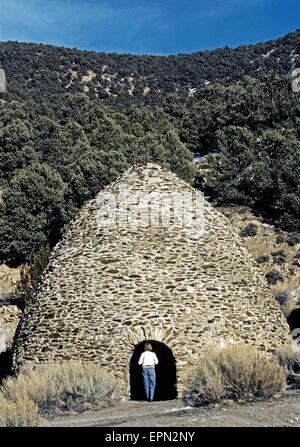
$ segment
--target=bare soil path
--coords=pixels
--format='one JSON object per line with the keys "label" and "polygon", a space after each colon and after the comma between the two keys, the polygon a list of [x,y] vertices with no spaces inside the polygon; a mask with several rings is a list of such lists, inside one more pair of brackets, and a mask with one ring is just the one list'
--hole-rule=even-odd
{"label": "bare soil path", "polygon": [[149,403],[141,401],[129,401],[118,406],[72,416],[58,417],[49,421],[46,425],[50,427],[298,427],[300,427],[300,391],[294,391],[270,401],[242,404],[234,402],[227,402],[221,405],[197,408],[188,407],[181,399]]}

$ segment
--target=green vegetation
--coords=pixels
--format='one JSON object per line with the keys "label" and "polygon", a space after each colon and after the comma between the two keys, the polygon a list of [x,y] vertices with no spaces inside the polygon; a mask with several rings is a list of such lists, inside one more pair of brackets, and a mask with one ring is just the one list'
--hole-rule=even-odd
{"label": "green vegetation", "polygon": [[[273,221],[275,225],[293,233],[289,240],[290,245],[300,242],[300,190],[299,95],[291,91],[291,58],[299,42],[299,30],[275,41],[231,49],[227,48],[178,56],[139,56],[97,53],[43,45],[0,42],[0,59],[6,71],[8,82],[8,92],[0,94],[0,185],[2,193],[0,207],[0,261],[15,266],[27,261],[47,243],[52,249],[68,224],[83,204],[132,165],[153,161],[173,171],[205,192],[215,204],[237,204],[250,207],[255,213]],[[191,153],[210,154],[207,160],[208,170],[196,172]],[[216,148],[220,153],[212,154]]]}
{"label": "green vegetation", "polygon": [[131,165],[149,162],[159,163],[189,181],[195,177],[195,168],[192,163],[192,154],[179,139],[176,129],[162,109],[156,108],[152,110],[132,108],[127,115],[110,111],[98,101],[92,101],[83,94],[67,95],[64,106],[16,101],[7,102],[0,110],[0,184],[3,188],[2,199],[0,210],[0,259],[11,265],[19,265],[27,260],[43,246],[49,243],[51,248],[58,241],[65,227],[75,215],[84,202],[91,198],[106,185],[114,180]]}
{"label": "green vegetation", "polygon": [[222,349],[209,351],[200,356],[196,366],[189,371],[186,378],[185,385],[184,398],[187,403],[194,406],[206,405],[217,402],[223,399],[227,399],[249,401],[259,400],[269,398],[283,389],[286,379],[286,375],[275,357],[270,354],[259,351],[254,347],[246,345],[237,345]]}
{"label": "green vegetation", "polygon": [[[300,232],[300,144],[299,140],[300,128],[299,96],[291,91],[290,78],[265,75],[264,79],[258,80],[247,76],[238,83],[227,87],[219,84],[211,85],[201,90],[185,105],[180,104],[178,96],[170,95],[165,99],[165,110],[169,113],[174,124],[178,129],[179,136],[188,148],[203,155],[211,153],[207,161],[209,172],[199,173],[195,185],[202,189],[219,205],[231,203],[249,206],[258,214],[273,221],[273,223],[288,231]],[[218,149],[220,153],[212,155],[213,149]]]}
{"label": "green vegetation", "polygon": [[[106,104],[118,108],[127,106],[133,103],[139,106],[147,104],[153,106],[162,104],[165,94],[177,92],[184,101],[191,90],[204,87],[207,82],[213,83],[221,81],[225,84],[235,83],[245,75],[260,77],[266,72],[282,75],[290,73],[292,57],[298,52],[300,30],[298,30],[278,39],[253,45],[246,45],[233,49],[228,46],[211,51],[203,51],[187,54],[164,56],[157,56],[122,54],[107,54],[32,43],[0,42],[0,60],[5,68],[8,80],[30,97],[39,102],[43,100],[50,102],[57,101],[61,102],[63,93],[83,92],[92,99],[100,98]],[[150,89],[146,95],[145,88]]]}

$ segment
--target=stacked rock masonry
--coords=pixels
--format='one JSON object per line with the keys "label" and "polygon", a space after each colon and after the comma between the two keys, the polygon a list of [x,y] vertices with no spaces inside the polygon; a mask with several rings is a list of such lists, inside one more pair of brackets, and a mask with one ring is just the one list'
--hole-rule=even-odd
{"label": "stacked rock masonry", "polygon": [[[177,388],[180,396],[184,374],[188,366],[193,364],[201,352],[213,346],[224,346],[228,343],[249,343],[261,350],[271,350],[290,342],[288,325],[262,274],[240,238],[231,229],[228,220],[204,199],[202,194],[171,172],[153,164],[133,167],[84,206],[54,249],[40,284],[24,312],[16,333],[13,351],[13,364],[15,371],[29,362],[34,363],[75,359],[95,362],[106,368],[122,381],[125,395],[130,397],[130,360],[137,345],[146,340],[161,342],[171,350],[176,362]],[[152,217],[160,206],[140,204],[139,211],[150,218],[148,224],[137,225],[137,200],[121,201],[120,196],[126,190],[148,197],[153,192],[174,202],[170,209],[170,222],[166,220],[167,213],[165,208],[158,221],[152,222]],[[191,230],[186,224],[175,219],[176,200],[193,195],[192,207],[201,207],[203,229]],[[125,215],[131,217],[130,222],[124,220]]]}

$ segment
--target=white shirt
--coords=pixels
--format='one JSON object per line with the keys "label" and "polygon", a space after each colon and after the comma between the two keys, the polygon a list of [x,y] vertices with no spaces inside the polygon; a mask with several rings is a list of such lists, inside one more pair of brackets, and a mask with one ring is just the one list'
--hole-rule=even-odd
{"label": "white shirt", "polygon": [[146,351],[142,353],[138,362],[139,365],[142,365],[142,367],[153,367],[158,364],[158,360],[156,355],[154,352],[148,351]]}

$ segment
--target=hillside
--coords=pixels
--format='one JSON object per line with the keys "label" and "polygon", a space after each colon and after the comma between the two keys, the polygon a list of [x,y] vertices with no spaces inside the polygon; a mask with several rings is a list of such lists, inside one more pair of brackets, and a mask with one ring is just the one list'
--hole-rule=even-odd
{"label": "hillside", "polygon": [[84,203],[134,164],[157,163],[171,170],[192,183],[194,176],[193,153],[207,154],[218,148],[223,151],[211,162],[210,175],[205,183],[200,178],[194,183],[219,205],[249,206],[255,214],[272,220],[275,225],[286,231],[300,231],[300,143],[300,119],[299,96],[291,90],[291,71],[298,63],[300,51],[300,29],[279,39],[260,44],[171,56],[143,56],[96,53],[47,45],[12,42],[0,42],[0,62],[5,71],[8,91],[0,93],[0,183],[1,195],[0,218],[0,261],[15,267],[28,261],[30,257],[48,244],[53,247],[60,238],[65,228]]}
{"label": "hillside", "polygon": [[[234,232],[242,237],[251,255],[252,266],[266,278],[285,315],[300,304],[300,138],[300,118],[299,95],[291,90],[291,70],[300,66],[300,29],[279,39],[260,44],[168,56],[154,56],[98,53],[32,43],[0,42],[0,95],[0,325],[4,330],[7,352],[1,355],[6,369],[11,359],[10,347],[21,312],[39,283],[53,249],[65,234],[70,222],[90,200],[133,165],[155,163],[177,174],[182,179],[203,191],[208,201],[227,217]],[[188,288],[192,287],[193,257],[187,258],[184,279]],[[226,269],[226,259],[233,259],[233,250],[223,247],[220,268]],[[218,220],[214,220],[211,240],[218,235]],[[202,156],[203,166],[192,162],[195,153]],[[133,242],[122,259],[137,248]],[[230,268],[230,287],[238,283],[231,281],[235,273]],[[139,279],[135,289],[139,294],[143,288]],[[108,250],[110,256],[114,245],[110,243]],[[174,284],[166,288],[174,293]],[[249,285],[256,288],[255,278]],[[171,278],[172,262],[167,277]],[[258,285],[255,292],[261,297]],[[111,240],[118,241],[118,235]]]}
{"label": "hillside", "polygon": [[105,103],[119,107],[134,104],[160,105],[166,93],[177,93],[183,99],[193,96],[197,90],[210,83],[217,82],[231,83],[241,79],[246,75],[260,78],[267,73],[282,75],[290,74],[293,68],[299,65],[300,43],[300,29],[281,38],[253,45],[244,45],[233,49],[226,46],[215,50],[166,56],[135,55],[114,53],[110,54],[79,50],[40,44],[12,42],[0,42],[0,64],[5,70],[9,82],[14,84],[35,100],[58,100],[66,92],[83,92],[91,98],[101,98]]}
{"label": "hillside", "polygon": [[[230,207],[220,207],[219,209],[229,220],[231,225],[238,234],[242,235],[245,244],[267,278],[270,286],[275,296],[282,297],[282,305],[284,300],[284,295],[288,292],[295,291],[292,295],[296,304],[300,305],[300,296],[298,288],[300,283],[300,271],[299,252],[300,244],[298,240],[294,239],[290,233],[282,231],[275,227],[270,223],[265,222],[263,219],[253,215],[250,210],[244,207],[232,206]],[[254,231],[246,236],[247,232],[243,231],[246,227],[248,229],[250,224]]]}

